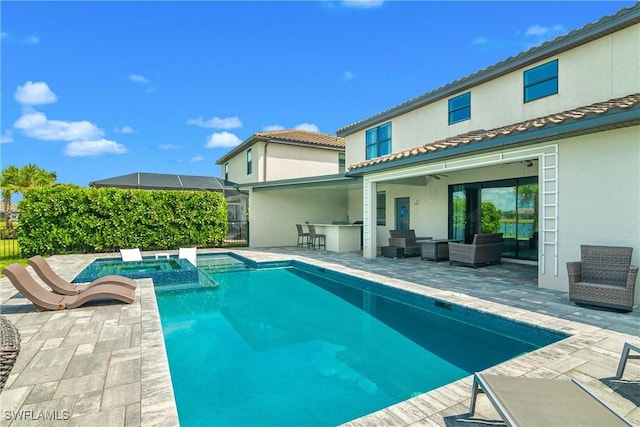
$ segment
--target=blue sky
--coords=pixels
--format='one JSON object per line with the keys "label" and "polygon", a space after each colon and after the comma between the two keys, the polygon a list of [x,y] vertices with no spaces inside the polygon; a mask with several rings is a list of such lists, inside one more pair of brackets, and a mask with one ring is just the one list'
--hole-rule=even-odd
{"label": "blue sky", "polygon": [[630,1],[584,2],[459,2],[341,1],[130,2],[0,2],[1,35],[1,166],[33,164],[57,174],[58,182],[87,186],[92,181],[135,172],[148,172],[222,176],[215,160],[256,131],[297,128],[335,134],[336,130],[470,74],[562,34],[634,4]]}

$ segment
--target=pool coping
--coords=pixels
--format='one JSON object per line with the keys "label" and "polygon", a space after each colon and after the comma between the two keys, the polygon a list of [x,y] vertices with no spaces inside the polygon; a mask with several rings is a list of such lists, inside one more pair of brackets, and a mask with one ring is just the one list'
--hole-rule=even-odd
{"label": "pool coping", "polygon": [[[640,423],[640,409],[630,401],[622,398],[613,389],[610,377],[614,375],[622,344],[626,341],[640,344],[638,337],[476,298],[460,293],[438,289],[353,268],[293,254],[268,253],[257,250],[220,249],[199,251],[199,253],[233,253],[258,263],[296,261],[336,271],[469,308],[516,320],[537,327],[559,331],[571,335],[570,337],[517,358],[504,362],[485,371],[510,375],[552,378],[559,377],[570,377],[578,379],[600,398],[632,422]],[[127,405],[126,416],[118,414],[124,425],[151,425],[170,426],[179,424],[157,304],[151,279],[140,279],[135,307],[122,306],[122,310],[138,310],[140,326],[139,341],[133,342],[140,351],[139,407]],[[379,425],[450,425],[451,420],[464,419],[468,411],[472,379],[468,377],[346,423],[350,426]],[[115,256],[112,254],[94,254],[81,256],[54,256],[49,259],[52,265],[67,264],[67,275],[75,276],[94,259]],[[21,408],[25,407],[26,391],[12,391],[12,384],[21,372],[12,372],[2,395],[3,403],[13,403]],[[498,420],[490,405],[480,402],[477,409],[478,415]],[[640,367],[631,366],[624,376],[640,382]],[[77,309],[53,314],[58,315],[67,314],[82,315]],[[24,314],[8,314],[9,319],[19,320]],[[51,316],[51,312],[33,313],[34,316]],[[99,312],[108,310],[98,306],[91,308]],[[140,416],[129,416],[129,412],[138,411]],[[107,305],[111,310],[119,305]],[[83,418],[79,416],[76,421],[82,422]],[[68,424],[73,425],[73,416]],[[23,425],[15,422],[10,425]]]}

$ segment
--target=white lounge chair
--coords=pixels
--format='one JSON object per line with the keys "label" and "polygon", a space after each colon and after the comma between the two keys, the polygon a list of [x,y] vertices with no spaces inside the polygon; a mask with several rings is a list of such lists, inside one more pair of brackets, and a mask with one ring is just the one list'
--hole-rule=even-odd
{"label": "white lounge chair", "polygon": [[196,263],[197,253],[197,249],[198,248],[195,247],[191,248],[179,248],[179,252],[178,257],[181,259],[185,259],[195,266],[197,265]]}
{"label": "white lounge chair", "polygon": [[574,380],[515,377],[496,375],[487,375],[475,373],[469,414],[473,417],[478,393],[485,393],[507,426],[528,426],[597,427],[632,426],[626,420],[617,414],[603,402],[584,388],[581,384]]}
{"label": "white lounge chair", "polygon": [[142,256],[139,248],[133,248],[129,249],[120,249],[121,256],[123,262],[140,261],[142,261]]}

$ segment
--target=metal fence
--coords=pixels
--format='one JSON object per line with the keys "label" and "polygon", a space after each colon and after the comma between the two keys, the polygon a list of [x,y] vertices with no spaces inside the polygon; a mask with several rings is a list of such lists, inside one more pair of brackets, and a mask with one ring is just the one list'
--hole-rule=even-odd
{"label": "metal fence", "polygon": [[222,247],[244,247],[249,246],[249,221],[228,221],[228,230],[226,238],[222,243]]}
{"label": "metal fence", "polygon": [[[220,247],[244,247],[249,246],[249,225],[248,221],[229,221],[227,234]],[[17,226],[8,228],[4,224],[0,226],[0,259],[7,259],[20,258],[20,249],[16,237]],[[88,252],[88,249],[76,248],[80,252]]]}
{"label": "metal fence", "polygon": [[20,251],[18,243],[16,237],[16,231],[17,227],[7,227],[4,223],[0,227],[0,259],[11,259],[20,257]]}

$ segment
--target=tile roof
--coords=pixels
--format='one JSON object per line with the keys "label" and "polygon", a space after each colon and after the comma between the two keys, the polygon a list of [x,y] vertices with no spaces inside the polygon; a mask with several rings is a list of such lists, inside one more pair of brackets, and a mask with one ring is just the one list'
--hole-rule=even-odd
{"label": "tile roof", "polygon": [[283,130],[263,132],[258,132],[254,133],[254,137],[259,138],[266,138],[276,142],[284,142],[301,143],[315,145],[345,148],[345,138],[330,135],[318,132],[293,129],[291,130]]}
{"label": "tile roof", "polygon": [[473,144],[511,135],[522,134],[534,130],[556,126],[571,121],[578,121],[596,115],[603,115],[617,109],[629,109],[640,104],[640,93],[630,95],[569,110],[489,130],[478,130],[413,147],[409,149],[354,164],[348,167],[348,172],[378,164],[390,163],[398,160],[419,155],[432,153],[460,146]]}
{"label": "tile roof", "polygon": [[578,46],[640,22],[640,1],[634,5],[620,10],[613,15],[604,16],[594,23],[587,24],[582,27],[518,54],[440,87],[368,117],[338,129],[337,134],[342,136],[350,134],[405,113],[412,110],[447,97],[459,92],[532,64]]}

